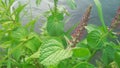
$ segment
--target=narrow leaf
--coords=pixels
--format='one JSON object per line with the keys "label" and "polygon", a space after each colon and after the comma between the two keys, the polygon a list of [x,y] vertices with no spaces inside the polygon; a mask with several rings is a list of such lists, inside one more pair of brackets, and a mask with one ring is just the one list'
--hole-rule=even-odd
{"label": "narrow leaf", "polygon": [[104,27],[104,31],[107,31],[107,28],[105,24],[103,14],[102,10],[102,6],[99,0],[94,0],[95,3],[97,7],[99,17],[103,27]]}

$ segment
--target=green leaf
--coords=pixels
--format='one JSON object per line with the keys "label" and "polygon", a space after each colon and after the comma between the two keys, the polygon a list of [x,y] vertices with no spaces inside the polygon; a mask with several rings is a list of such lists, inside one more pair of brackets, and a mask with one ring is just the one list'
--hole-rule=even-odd
{"label": "green leaf", "polygon": [[9,58],[7,61],[7,68],[11,68],[11,62]]}
{"label": "green leaf", "polygon": [[35,20],[32,20],[25,25],[25,27],[30,29],[30,31],[34,31],[36,20],[37,22],[37,19],[33,19]]}
{"label": "green leaf", "polygon": [[38,49],[41,45],[41,39],[40,41],[39,36],[35,35],[37,34],[31,33],[30,36],[27,37],[34,36],[32,38],[27,41],[24,45],[33,52],[37,51]]}
{"label": "green leaf", "polygon": [[17,7],[13,13],[13,17],[12,15],[14,21],[14,14],[15,16],[15,20],[17,23],[21,20],[19,20],[20,18],[20,14],[24,8],[25,8],[27,4],[23,4],[25,5],[19,5],[19,7]]}
{"label": "green leaf", "polygon": [[63,45],[59,42],[56,40],[52,39],[47,41],[41,46],[40,51],[40,56],[39,61],[40,59],[41,64],[48,66],[56,64],[63,60],[68,58],[71,57],[72,54],[71,49],[67,48],[69,49],[64,49]]}
{"label": "green leaf", "polygon": [[30,56],[25,58],[25,60],[27,60],[39,58],[40,54],[40,51],[38,51],[36,52]]}
{"label": "green leaf", "polygon": [[69,5],[71,9],[75,9],[77,7],[75,1],[73,0],[66,0],[68,5]]}
{"label": "green leaf", "polygon": [[85,60],[91,56],[91,54],[88,48],[76,48],[74,49],[73,50],[73,56],[78,58],[82,60]]}
{"label": "green leaf", "polygon": [[116,50],[115,50],[113,46],[115,45],[110,45],[113,43],[108,43],[110,44],[106,46],[103,50],[102,59],[104,64],[107,65],[113,61],[114,59],[114,55]]}
{"label": "green leaf", "polygon": [[25,43],[24,45],[33,52],[37,51],[39,47],[41,44],[41,43],[38,39],[34,38],[30,40]]}
{"label": "green leaf", "polygon": [[[41,41],[38,35],[34,33],[30,33],[29,35],[29,33],[25,28],[21,27],[16,29],[12,32],[12,39],[16,41],[14,42],[18,41],[16,42],[23,42],[25,43],[21,45],[25,45],[23,46],[31,50],[31,52],[34,52],[38,50],[38,49],[41,45]],[[13,57],[14,55],[15,59],[19,59],[19,58],[23,52],[22,53],[23,49],[21,48],[18,49],[13,52]],[[16,43],[15,45],[17,45]],[[13,47],[14,47],[14,46],[13,45]]]}
{"label": "green leaf", "polygon": [[19,41],[25,38],[26,38],[26,37],[28,34],[28,30],[26,28],[20,27],[18,28],[16,28],[12,33],[12,39],[16,41]]}
{"label": "green leaf", "polygon": [[12,54],[16,61],[17,59],[17,62],[20,58],[20,57],[23,53],[22,47],[17,48],[19,49],[14,50]]}
{"label": "green leaf", "polygon": [[95,3],[97,7],[99,17],[103,27],[104,27],[104,31],[106,32],[107,30],[106,26],[107,27],[105,24],[102,11],[102,6],[99,0],[94,0]]}
{"label": "green leaf", "polygon": [[102,41],[100,41],[101,39],[100,40],[101,36],[101,33],[97,31],[93,31],[89,33],[87,37],[87,41],[90,48],[94,49],[98,49],[101,48],[102,44]]}
{"label": "green leaf", "polygon": [[116,52],[115,55],[115,62],[118,64],[119,68],[120,68],[120,52]]}
{"label": "green leaf", "polygon": [[71,68],[75,65],[74,60],[75,59],[70,58],[68,59],[66,59],[62,61],[57,65],[58,67],[56,68],[65,68],[63,67],[67,68]]}
{"label": "green leaf", "polygon": [[87,41],[87,39],[83,39],[85,40],[82,40],[75,45],[78,47],[88,48]]}
{"label": "green leaf", "polygon": [[72,68],[95,68],[94,65],[90,64],[86,62],[81,62],[79,63]]}
{"label": "green leaf", "polygon": [[53,23],[61,21],[65,20],[64,19],[64,13],[60,12],[59,13],[59,9],[56,13],[54,11],[55,14],[50,15],[47,19],[48,24],[49,23]]}
{"label": "green leaf", "polygon": [[56,13],[55,17],[54,15],[49,16],[47,20],[47,31],[49,35],[54,36],[59,36],[63,34],[64,32],[64,26],[63,17],[64,19],[63,13]]}
{"label": "green leaf", "polygon": [[51,23],[47,24],[47,30],[49,34],[49,35],[54,36],[58,36],[63,35],[64,31],[64,26],[63,22],[54,22],[56,23]]}

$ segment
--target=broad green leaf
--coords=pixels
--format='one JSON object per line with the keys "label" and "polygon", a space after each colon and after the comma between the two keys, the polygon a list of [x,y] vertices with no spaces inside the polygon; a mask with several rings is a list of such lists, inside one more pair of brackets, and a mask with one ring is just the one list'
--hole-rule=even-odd
{"label": "broad green leaf", "polygon": [[41,64],[48,66],[52,65],[57,64],[61,61],[70,57],[71,57],[72,54],[71,49],[67,48],[69,49],[64,49],[63,45],[59,42],[56,40],[52,39],[47,41],[41,46],[40,51],[40,56],[39,61],[40,59]]}
{"label": "broad green leaf", "polygon": [[120,52],[116,52],[115,55],[115,62],[118,64],[119,68],[120,68]]}
{"label": "broad green leaf", "polygon": [[68,5],[69,5],[71,9],[75,9],[77,7],[75,1],[73,0],[66,0]]}
{"label": "broad green leaf", "polygon": [[113,46],[115,45],[110,45],[113,43],[109,43],[106,47],[105,46],[103,50],[102,59],[104,64],[107,65],[113,61],[114,59],[115,50]]}
{"label": "broad green leaf", "polygon": [[101,38],[101,33],[97,31],[93,31],[89,33],[87,37],[87,41],[90,48],[94,49],[98,49],[101,48],[102,44],[102,42],[100,38]]}
{"label": "broad green leaf", "polygon": [[79,58],[79,59],[83,60],[87,60],[91,55],[91,54],[88,48],[74,48],[73,51],[73,57]]}
{"label": "broad green leaf", "polygon": [[86,62],[81,62],[79,63],[72,68],[95,68],[94,65],[91,64]]}
{"label": "broad green leaf", "polygon": [[34,37],[33,38],[27,41],[24,45],[33,52],[37,51],[40,46],[41,46],[41,42],[38,38]]}
{"label": "broad green leaf", "polygon": [[63,13],[57,13],[54,15],[52,15],[48,17],[47,22],[47,31],[49,35],[54,36],[59,36],[63,34],[64,32],[64,26],[63,17],[64,19]]}
{"label": "broad green leaf", "polygon": [[12,33],[12,39],[16,41],[19,41],[25,38],[26,38],[26,37],[28,34],[28,30],[26,28],[20,27],[18,28],[16,28]]}
{"label": "broad green leaf", "polygon": [[[33,52],[37,51],[39,47],[40,47],[42,42],[40,38],[37,34],[31,32],[27,37],[27,41],[25,38],[25,43],[24,43],[25,47],[26,47],[32,51]],[[24,41],[24,39],[22,40]]]}
{"label": "broad green leaf", "polygon": [[99,17],[103,27],[104,27],[104,31],[106,32],[107,30],[104,20],[104,19],[102,11],[102,6],[99,0],[94,0],[95,3],[97,7]]}
{"label": "broad green leaf", "polygon": [[[57,64],[61,61],[70,57],[71,57],[72,52],[71,51],[70,49],[65,49],[67,50],[61,49],[63,50],[57,50],[56,52],[49,54],[49,53],[48,51],[49,56],[46,56],[46,59],[44,55],[44,57],[45,59],[40,62],[44,65],[52,65]],[[42,55],[41,59],[43,57]],[[45,54],[47,54],[46,52]]]}
{"label": "broad green leaf", "polygon": [[52,36],[58,36],[63,35],[64,31],[64,26],[63,22],[53,22],[55,23],[51,23],[47,24],[47,29],[48,33]]}

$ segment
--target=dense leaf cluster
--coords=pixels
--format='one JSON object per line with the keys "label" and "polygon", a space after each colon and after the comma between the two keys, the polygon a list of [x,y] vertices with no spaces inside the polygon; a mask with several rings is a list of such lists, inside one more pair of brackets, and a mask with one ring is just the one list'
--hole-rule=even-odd
{"label": "dense leaf cluster", "polygon": [[[102,7],[99,1],[100,0],[94,0],[95,3],[98,9],[99,16],[102,23],[102,26],[98,26],[90,24],[86,25],[88,26],[82,24],[86,23],[88,21],[88,17],[86,16],[89,16],[90,12],[84,14],[86,15],[82,17],[82,22],[80,22],[83,26],[79,25],[81,27],[77,27],[77,33],[74,38],[72,36],[72,32],[77,25],[73,27],[71,27],[68,31],[64,31],[64,27],[65,23],[64,18],[67,14],[66,10],[60,10],[57,5],[58,1],[59,0],[54,0],[54,7],[47,12],[46,13],[47,17],[45,18],[47,19],[45,25],[44,24],[42,28],[41,26],[41,32],[42,33],[38,34],[34,31],[34,26],[37,20],[38,19],[33,19],[25,25],[22,25],[21,22],[20,14],[24,9],[27,4],[23,5],[19,4],[18,7],[17,7],[13,9],[12,6],[14,4],[15,0],[0,0],[0,68],[120,68],[120,43],[117,39],[116,33],[113,32],[113,29],[108,29],[104,22],[104,19],[102,13]],[[83,28],[82,30],[87,30],[87,34],[84,39],[80,40],[79,40],[75,37],[80,37],[76,35],[80,35],[82,34],[80,29]],[[73,9],[77,8],[76,7],[74,0],[67,0],[68,5]],[[36,4],[39,5],[41,1],[42,0],[36,0]],[[74,42],[75,39],[78,42]],[[116,42],[112,41],[114,40],[118,41]],[[101,52],[98,54],[96,53]]]}

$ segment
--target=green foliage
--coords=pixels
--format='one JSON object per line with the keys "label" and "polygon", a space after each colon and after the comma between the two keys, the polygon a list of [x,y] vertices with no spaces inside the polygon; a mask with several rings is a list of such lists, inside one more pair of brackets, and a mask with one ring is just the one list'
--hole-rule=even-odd
{"label": "green foliage", "polygon": [[30,32],[34,31],[35,24],[37,20],[38,19],[33,19],[35,20],[32,20],[25,25],[26,28],[29,28],[29,31],[32,31]]}
{"label": "green foliage", "polygon": [[113,46],[114,46],[113,43],[109,43],[108,46],[107,44],[103,50],[103,54],[102,58],[104,62],[105,65],[108,65],[109,63],[109,62],[113,61],[115,52],[116,52]]}
{"label": "green foliage", "polygon": [[94,1],[96,5],[98,10],[98,14],[103,27],[104,27],[104,30],[106,33],[107,29],[107,28],[104,21],[102,10],[102,6],[99,0],[94,0]]}
{"label": "green foliage", "polygon": [[21,41],[21,40],[26,38],[28,34],[28,32],[25,28],[21,27],[17,28],[12,31],[11,37],[16,41]]}
{"label": "green foliage", "polygon": [[46,24],[47,31],[50,36],[59,36],[64,34],[64,21],[63,23],[64,16],[64,12],[59,11],[59,9],[57,7],[57,0],[55,0],[54,4],[55,2],[54,6],[55,6],[53,10],[51,8],[50,14],[47,18],[47,26]]}
{"label": "green foliage", "polygon": [[57,13],[57,14],[49,16],[47,19],[48,23],[47,21],[47,29],[48,33],[52,36],[59,36],[63,34],[64,32],[64,28],[63,17],[63,13]]}
{"label": "green foliage", "polygon": [[27,4],[23,4],[25,5],[19,5],[19,7],[15,9],[13,13],[12,14],[13,21],[14,19],[16,23],[20,21],[19,18],[20,20],[19,16],[20,18],[20,14],[23,9],[24,9]]}
{"label": "green foliage", "polygon": [[[87,60],[91,55],[91,54],[88,48],[77,48],[73,49],[73,57],[76,57],[80,59],[81,60]],[[84,53],[83,54],[83,52],[84,52]]]}
{"label": "green foliage", "polygon": [[[107,27],[104,22],[102,11],[102,7],[99,1],[100,0],[94,0],[95,3],[98,9],[99,16],[102,23],[102,26],[98,26],[90,24],[90,25],[85,26],[86,30],[87,30],[87,34],[83,40],[79,41],[75,40],[77,41],[75,46],[73,47],[72,47],[74,39],[74,38],[71,37],[71,34],[75,28],[79,23],[76,24],[72,27],[66,32],[64,30],[65,23],[64,19],[66,12],[65,10],[61,10],[57,5],[59,1],[60,0],[54,0],[54,7],[49,9],[51,10],[47,12],[46,13],[46,21],[40,29],[41,29],[41,34],[39,34],[34,31],[35,23],[37,22],[38,18],[32,19],[25,25],[21,25],[21,18],[20,16],[27,4],[22,4],[24,5],[19,4],[18,7],[17,7],[13,9],[13,5],[15,2],[15,0],[0,0],[0,49],[0,68],[119,68],[120,66],[120,44],[117,40],[118,43],[113,42],[112,40],[116,40],[115,36],[117,37],[112,30],[107,30]],[[75,1],[73,0],[67,0],[68,5],[73,9],[76,8]],[[38,5],[43,0],[36,0],[36,4]],[[97,53],[100,52],[98,56]]]}
{"label": "green foliage", "polygon": [[52,39],[47,41],[40,47],[40,60],[41,64],[46,65],[47,66],[56,64],[62,60],[63,60],[67,58],[71,57],[72,53],[70,49],[68,48],[69,49],[64,49],[64,48],[61,43],[56,40]]}
{"label": "green foliage", "polygon": [[88,44],[90,48],[94,49],[99,48],[100,48],[102,44],[101,43],[103,42],[99,42],[99,41],[101,37],[101,36],[100,32],[96,31],[92,31],[88,34],[87,39],[87,40],[89,44]]}
{"label": "green foliage", "polygon": [[119,62],[120,64],[120,52],[116,52],[115,55],[115,60],[118,66],[119,67],[120,67]]}

